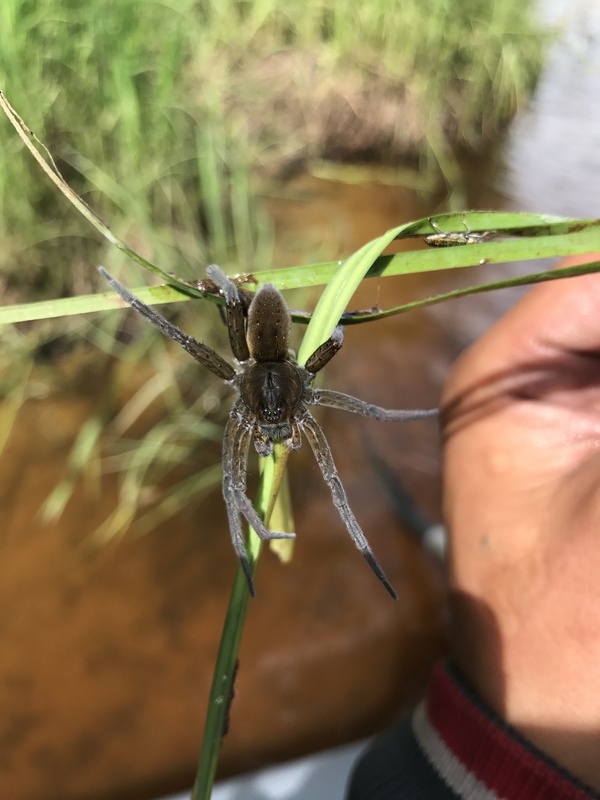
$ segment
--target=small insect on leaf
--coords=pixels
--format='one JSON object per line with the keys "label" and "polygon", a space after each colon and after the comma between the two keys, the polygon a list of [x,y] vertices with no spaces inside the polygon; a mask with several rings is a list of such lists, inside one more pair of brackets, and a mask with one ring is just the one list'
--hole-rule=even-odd
{"label": "small insect on leaf", "polygon": [[427,219],[436,233],[425,236],[424,240],[427,245],[434,247],[443,247],[463,245],[479,244],[500,237],[500,231],[492,231],[472,232],[469,227],[466,220],[466,212],[463,212],[462,219],[464,228],[464,232],[446,232],[442,230],[432,218]]}

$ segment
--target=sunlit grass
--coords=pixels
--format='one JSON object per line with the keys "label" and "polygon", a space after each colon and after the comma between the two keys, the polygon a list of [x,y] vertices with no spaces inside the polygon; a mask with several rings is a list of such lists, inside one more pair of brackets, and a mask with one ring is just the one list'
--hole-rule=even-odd
{"label": "sunlit grass", "polygon": [[[195,3],[183,0],[169,4],[131,0],[108,4],[83,4],[68,0],[48,0],[41,6],[9,0],[0,6],[0,73],[4,91],[40,138],[48,144],[71,183],[119,230],[136,238],[155,260],[190,277],[211,260],[250,271],[270,257],[269,224],[254,197],[250,169],[272,142],[255,141],[242,116],[248,100],[243,80],[245,70],[276,51],[306,47],[333,76],[355,68],[385,85],[418,95],[425,137],[423,161],[448,159],[442,125],[451,106],[462,142],[477,141],[483,128],[492,133],[527,96],[540,66],[543,39],[531,21],[529,6],[520,0],[452,2],[448,0],[408,0],[402,4],[353,0],[310,0]],[[0,231],[4,270],[19,287],[27,283],[27,299],[60,295],[71,288],[74,261],[107,261],[84,227],[59,202],[28,160],[19,156],[20,145],[0,122],[6,163],[0,173]],[[47,242],[60,236],[60,245],[48,248]],[[41,272],[43,280],[30,280]]]}
{"label": "sunlit grass", "polygon": [[[30,127],[49,147],[68,181],[132,248],[166,272],[185,277],[204,277],[206,264],[216,260],[229,272],[272,271],[272,228],[255,188],[253,166],[266,164],[273,141],[257,139],[245,123],[244,113],[257,99],[243,84],[246,70],[272,53],[297,48],[312,52],[327,76],[354,74],[396,91],[410,91],[420,109],[422,140],[411,156],[420,168],[419,186],[429,186],[428,172],[441,169],[449,185],[460,178],[445,127],[455,120],[454,142],[474,147],[495,133],[527,96],[539,68],[543,41],[523,0],[465,0],[406,0],[401,4],[359,0],[251,0],[247,2],[174,0],[171,4],[138,0],[85,4],[69,0],[46,0],[42,5],[8,0],[0,4],[0,72],[2,88]],[[121,312],[53,321],[57,308],[37,307],[36,325],[2,326],[0,451],[18,418],[18,406],[27,395],[26,377],[35,352],[62,336],[91,348],[95,359],[111,365],[94,414],[81,426],[64,469],[43,510],[47,519],[58,517],[81,481],[97,487],[103,475],[117,476],[118,503],[99,530],[86,532],[97,545],[131,530],[142,533],[200,497],[220,482],[220,465],[198,459],[198,441],[218,446],[228,393],[145,326]],[[0,124],[3,164],[0,174],[0,244],[2,288],[10,303],[57,299],[63,309],[91,311],[98,299],[97,263],[123,276],[125,254],[102,241],[51,186],[2,117]],[[226,339],[215,308],[190,301],[180,326],[226,353]],[[194,796],[209,797],[223,725],[223,686],[218,669],[219,693],[213,692],[214,719],[207,721],[207,766]],[[223,669],[230,686],[247,597],[246,584],[238,579],[232,602],[235,619],[226,627]],[[331,290],[320,304],[321,323],[312,327],[302,355],[334,324],[346,299]],[[155,374],[133,386],[126,379],[140,361],[150,358]],[[325,268],[317,278],[297,269],[289,279],[299,285],[322,283],[332,278]],[[268,474],[257,504],[268,517],[272,478]],[[282,494],[274,514],[288,515],[290,502]],[[122,277],[129,286],[138,286],[142,269]],[[368,265],[364,257],[351,278],[358,283]],[[454,267],[451,252],[434,256]],[[252,559],[258,557],[258,545],[252,542]],[[424,269],[429,255],[421,252]]]}
{"label": "sunlit grass", "polygon": [[[459,175],[442,126],[451,109],[461,133],[456,140],[477,144],[484,128],[492,133],[526,97],[539,68],[543,41],[523,0],[452,2],[409,0],[400,4],[354,0],[262,0],[195,3],[181,0],[169,4],[131,0],[105,4],[83,4],[70,0],[49,0],[41,5],[8,0],[0,5],[0,71],[2,88],[30,127],[47,144],[68,181],[133,248],[168,273],[190,278],[203,277],[206,264],[216,261],[229,272],[252,272],[272,268],[273,232],[255,185],[254,165],[268,162],[271,140],[257,140],[243,117],[249,105],[262,100],[243,84],[247,71],[275,52],[302,49],[312,54],[328,76],[354,74],[415,95],[422,112],[423,146],[414,156],[420,162],[423,186],[429,185],[427,168],[441,168],[450,184]],[[85,295],[99,290],[95,266],[100,262],[130,285],[139,285],[141,272],[124,274],[125,256],[99,239],[46,180],[2,118],[0,124],[4,160],[0,175],[0,249],[4,295],[12,303]],[[181,427],[190,414],[206,417],[206,405],[172,401],[180,375],[163,358],[154,358],[159,375],[141,391],[160,398],[166,415],[155,430],[156,442],[179,442],[179,447],[142,444],[109,421],[118,386],[107,387],[106,405],[80,431],[64,474],[45,509],[51,517],[61,512],[84,469],[100,474],[100,453],[106,460],[103,468],[120,474],[121,524],[108,526],[116,531],[134,518],[136,503],[148,517],[173,511],[192,497],[184,478],[172,488],[163,508],[148,501],[157,482],[168,485],[168,473],[192,453],[194,437]],[[3,351],[11,355],[0,367],[10,409],[26,394],[9,362],[29,363],[32,354],[62,339],[71,347],[93,344],[117,362],[133,363],[146,356],[149,340],[162,349],[151,332],[133,323],[139,342],[123,347],[113,338],[123,334],[123,317],[112,313],[93,320],[49,321],[15,331],[1,328]],[[216,314],[198,313],[196,305],[180,323],[199,338],[225,341]],[[144,415],[139,393],[137,404],[128,402],[130,425]],[[212,435],[199,426],[194,435]]]}

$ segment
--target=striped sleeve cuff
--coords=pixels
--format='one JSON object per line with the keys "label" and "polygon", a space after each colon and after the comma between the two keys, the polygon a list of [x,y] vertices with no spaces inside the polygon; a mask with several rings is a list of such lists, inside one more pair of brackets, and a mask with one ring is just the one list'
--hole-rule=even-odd
{"label": "striped sleeve cuff", "polygon": [[412,715],[412,730],[420,749],[441,780],[457,797],[472,800],[584,800],[600,797],[546,757],[486,707],[470,690],[451,666],[439,664],[434,671],[428,695]]}

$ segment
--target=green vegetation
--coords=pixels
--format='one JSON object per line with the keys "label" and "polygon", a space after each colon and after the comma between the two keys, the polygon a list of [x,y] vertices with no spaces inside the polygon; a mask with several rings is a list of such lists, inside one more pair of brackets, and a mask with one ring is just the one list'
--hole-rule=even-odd
{"label": "green vegetation", "polygon": [[[339,268],[334,263],[255,274],[256,281],[285,279],[288,285],[316,285],[328,281],[309,326],[299,354],[300,361],[328,336],[361,280],[368,274],[387,275],[466,267],[480,259],[486,263],[536,259],[543,256],[600,250],[600,221],[558,219],[532,214],[470,212],[467,216],[455,214],[439,216],[434,220],[422,220],[397,227],[362,247]],[[143,384],[113,423],[113,433],[123,450],[104,463],[123,471],[121,503],[97,536],[101,539],[129,528],[144,501],[143,496],[150,468],[160,480],[169,468],[186,461],[199,436],[218,441],[220,430],[202,419],[207,394],[191,403],[174,377],[172,363],[166,350],[160,352],[155,376]],[[204,800],[210,797],[248,600],[247,587],[238,569],[225,624],[210,697],[204,737],[193,794],[194,800]],[[82,426],[81,433],[73,449],[67,476],[46,505],[48,515],[59,513],[75,482],[98,448],[103,414]],[[436,231],[498,232],[494,241],[406,253],[384,258],[380,254],[393,239],[426,236]],[[152,524],[219,480],[219,468],[212,466],[173,485],[159,506],[154,505],[140,522]],[[289,498],[276,492],[286,462],[280,451],[265,463],[257,505],[267,520],[272,513],[289,516]],[[122,435],[159,394],[172,414],[152,428],[139,446],[124,444]],[[454,296],[524,283],[555,279],[600,269],[600,261],[575,268],[511,279],[491,285],[455,291]],[[96,339],[117,362],[137,361],[146,346],[138,341],[127,348],[104,334]],[[58,181],[61,190],[103,236],[124,256],[128,252],[121,242]],[[4,408],[10,424],[23,394],[23,382],[27,376],[23,370]],[[30,304],[18,310],[20,321],[37,319],[36,308],[47,319],[54,313],[46,304]],[[72,304],[79,313],[98,308],[98,295],[62,301],[60,309]],[[256,536],[250,535],[250,552],[254,566],[261,550]],[[15,309],[0,310],[0,323],[14,321]],[[150,301],[165,300],[165,290],[147,290]],[[383,313],[400,313],[415,306],[408,301],[404,306],[387,310]],[[418,303],[424,306],[447,298],[432,297]],[[135,253],[128,253],[139,264],[145,260]],[[154,272],[162,273],[160,267],[145,265]]]}
{"label": "green vegetation", "polygon": [[[540,67],[544,37],[531,21],[529,6],[521,0],[463,0],[408,0],[399,4],[354,0],[214,2],[194,3],[184,0],[169,4],[136,0],[83,4],[70,0],[48,0],[44,4],[7,0],[0,9],[0,87],[39,137],[49,146],[70,183],[124,236],[144,243],[143,250],[164,268],[192,278],[211,260],[244,272],[270,260],[270,227],[259,203],[253,202],[252,165],[267,171],[306,155],[317,157],[339,154],[347,160],[374,159],[398,162],[400,154],[422,164],[449,163],[451,147],[467,144],[474,147],[491,138],[526,98]],[[3,124],[1,134],[5,159],[0,175],[0,236],[4,277],[17,297],[32,299],[78,293],[95,284],[88,264],[107,260],[84,227],[67,212]],[[352,145],[335,127],[335,120],[323,120],[315,142],[297,121],[310,113],[308,99],[322,118],[343,96],[350,101],[361,93],[372,94],[369,125]],[[381,101],[393,110],[393,134],[377,116]]]}
{"label": "green vegetation", "polygon": [[[453,152],[462,146],[477,148],[494,136],[528,95],[539,70],[545,37],[531,20],[529,6],[521,0],[463,0],[406,0],[401,4],[340,0],[256,0],[194,3],[181,0],[169,4],[138,0],[84,4],[70,0],[8,0],[0,5],[0,86],[28,125],[47,144],[68,181],[118,234],[166,272],[189,278],[203,277],[205,264],[216,261],[230,272],[252,272],[272,265],[272,228],[259,196],[267,180],[299,164],[309,168],[315,159],[371,160],[400,166],[401,162],[419,166],[425,187],[443,171],[448,181],[457,177]],[[126,347],[114,337],[123,324],[121,314],[93,318],[75,317],[1,330],[0,386],[9,400],[5,420],[14,420],[32,357],[94,343],[94,360],[109,365],[116,382],[126,366],[150,355],[158,374],[129,393],[126,416],[105,428],[118,409],[118,388],[105,381],[97,418],[81,428],[65,477],[45,507],[49,517],[60,513],[81,471],[109,451],[103,468],[121,473],[121,504],[101,533],[107,536],[127,529],[141,505],[147,509],[143,527],[189,501],[219,478],[209,467],[199,476],[180,475],[157,507],[147,489],[179,467],[193,464],[196,436],[218,439],[218,426],[197,422],[218,405],[219,395],[205,375],[199,392],[192,366],[162,342],[154,331],[132,320],[137,341]],[[94,266],[101,262],[118,276],[126,261],[122,253],[105,244],[54,190],[2,117],[0,124],[3,160],[0,172],[1,287],[5,305],[102,291]],[[131,432],[150,408],[155,426],[142,447]],[[190,306],[195,319],[187,326],[202,339],[208,317]],[[347,113],[359,107],[361,122],[350,138]],[[224,331],[211,331],[211,343],[225,342]],[[129,286],[140,282],[125,276]]]}
{"label": "green vegetation", "polygon": [[[74,0],[5,0],[0,6],[0,87],[26,122],[48,146],[69,183],[122,238],[165,272],[188,278],[203,277],[205,265],[215,260],[229,272],[254,272],[260,280],[273,280],[271,223],[259,199],[268,179],[323,160],[419,167],[421,186],[431,186],[442,172],[450,189],[459,177],[454,156],[459,148],[477,149],[492,139],[527,97],[537,77],[545,41],[524,0],[404,0],[401,4],[359,0],[237,0],[163,3],[138,0],[83,4]],[[123,343],[123,313],[52,318],[108,306],[94,266],[101,262],[118,275],[128,263],[124,252],[105,242],[59,195],[1,116],[0,225],[2,305],[33,304],[19,311],[20,326],[0,326],[0,453],[6,442],[40,355],[93,342],[92,359],[104,376],[96,415],[82,425],[64,475],[45,505],[46,518],[59,515],[83,473],[120,473],[120,501],[96,535],[98,542],[133,528],[144,531],[218,483],[223,389],[150,328],[129,317],[135,336]],[[370,270],[382,275],[464,266],[481,257],[496,262],[547,252],[582,251],[598,247],[595,222],[574,230],[569,222],[522,215],[484,216],[470,221],[472,230],[520,228],[523,239],[378,259],[385,242],[397,234],[422,236],[433,231],[425,220],[401,228],[366,246],[346,262],[343,274],[332,264],[286,270],[287,285],[309,286],[331,281],[300,352],[309,352],[340,315],[350,290]],[[224,634],[194,797],[209,797],[246,604],[247,587],[237,578]],[[267,464],[258,504],[268,518],[279,467]],[[208,304],[186,303],[195,320],[186,326],[200,339],[205,335]],[[212,462],[199,462],[197,439],[214,444]],[[146,289],[145,300],[173,299],[175,289]],[[462,229],[460,216],[438,219],[444,230]],[[225,344],[224,330],[210,331],[210,344]],[[140,375],[123,393],[123,376]],[[123,279],[131,287],[141,283],[130,271]],[[34,301],[56,302],[56,307],[33,305]],[[152,366],[146,372],[138,365],[149,358]],[[258,558],[258,542],[252,541],[252,556]],[[527,243],[526,234],[545,237]]]}

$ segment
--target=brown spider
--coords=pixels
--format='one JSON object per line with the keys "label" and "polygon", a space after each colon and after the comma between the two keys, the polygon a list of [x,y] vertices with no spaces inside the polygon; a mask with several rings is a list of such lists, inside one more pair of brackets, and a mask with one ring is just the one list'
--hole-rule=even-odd
{"label": "brown spider", "polygon": [[124,300],[168,337],[179,343],[193,357],[214,374],[236,389],[239,395],[231,408],[223,438],[223,493],[227,510],[232,541],[246,578],[250,592],[254,597],[255,591],[240,516],[244,517],[261,539],[293,538],[296,534],[271,531],[265,525],[246,494],[247,461],[251,441],[258,455],[265,457],[272,453],[274,443],[282,441],[288,449],[295,450],[301,446],[301,433],[305,434],[338,511],[353,541],[393,599],[397,596],[374,555],[350,507],[323,431],[308,409],[309,404],[327,406],[383,421],[408,421],[436,415],[438,410],[387,410],[340,392],[310,388],[314,377],[331,359],[343,345],[343,328],[336,327],[330,338],[316,349],[302,367],[288,353],[291,322],[290,312],[280,292],[271,283],[261,286],[250,303],[247,313],[247,321],[238,289],[217,265],[210,265],[207,270],[208,277],[215,282],[226,301],[227,324],[231,348],[237,363],[237,370],[209,347],[189,336],[138,299],[100,267],[100,272]]}

